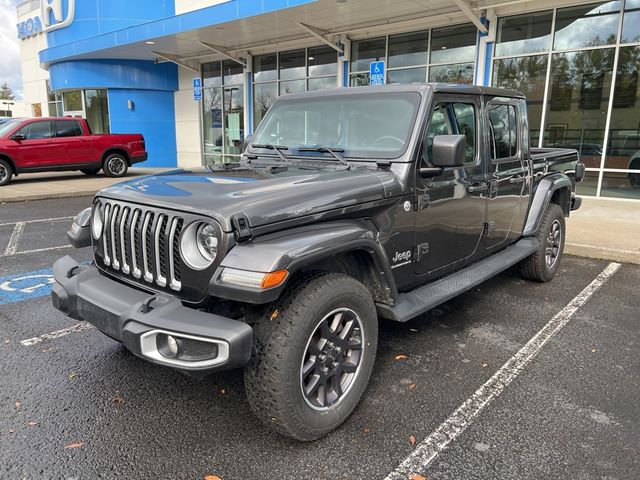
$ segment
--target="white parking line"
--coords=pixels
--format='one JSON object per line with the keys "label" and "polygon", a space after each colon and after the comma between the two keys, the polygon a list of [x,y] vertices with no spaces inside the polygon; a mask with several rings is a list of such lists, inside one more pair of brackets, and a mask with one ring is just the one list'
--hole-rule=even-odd
{"label": "white parking line", "polygon": [[564,327],[579,308],[583,306],[600,287],[621,267],[620,263],[611,263],[586,287],[557,314],[486,382],[431,434],[417,446],[415,450],[392,472],[384,480],[397,480],[410,478],[425,471],[428,466],[438,455],[442,451],[466,429],[474,418],[514,380],[540,351],[548,341]]}
{"label": "white parking line", "polygon": [[[48,247],[37,249],[28,250],[15,252],[13,256],[17,255],[28,254],[43,252],[47,251],[56,250],[67,248],[72,248],[72,245],[68,244],[70,245],[62,245],[58,246]],[[6,255],[4,255],[0,256],[1,257]]]}
{"label": "white parking line", "polygon": [[15,255],[18,245],[18,241],[24,230],[25,224],[24,222],[16,222],[15,226],[11,236],[4,253],[3,256],[8,256]]}
{"label": "white parking line", "polygon": [[26,220],[18,222],[12,222],[0,223],[0,227],[12,225],[14,225],[17,223],[22,223],[26,224],[44,222],[48,222],[64,220],[72,219],[75,217],[71,216],[66,216],[64,217],[57,217],[42,219]]}
{"label": "white parking line", "polygon": [[39,336],[19,341],[22,346],[30,346],[35,345],[42,342],[46,340],[50,340],[62,337],[68,335],[72,333],[94,328],[92,325],[86,322],[80,322],[72,327],[70,327],[56,331]]}

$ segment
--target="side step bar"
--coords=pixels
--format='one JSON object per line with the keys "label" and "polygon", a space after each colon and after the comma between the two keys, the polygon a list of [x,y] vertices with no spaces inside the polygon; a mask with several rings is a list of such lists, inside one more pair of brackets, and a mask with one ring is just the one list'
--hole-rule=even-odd
{"label": "side step bar", "polygon": [[401,293],[397,304],[393,306],[381,304],[376,304],[378,314],[380,317],[401,322],[405,322],[441,304],[489,279],[519,262],[533,253],[539,246],[538,240],[532,237],[522,239],[498,253],[494,254],[463,269],[409,292]]}

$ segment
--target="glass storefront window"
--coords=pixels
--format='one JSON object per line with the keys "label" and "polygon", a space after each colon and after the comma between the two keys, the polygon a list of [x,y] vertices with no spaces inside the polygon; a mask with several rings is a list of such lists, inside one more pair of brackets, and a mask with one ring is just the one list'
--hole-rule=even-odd
{"label": "glass storefront window", "polygon": [[352,42],[351,65],[351,71],[355,72],[360,71],[364,71],[368,72],[370,63],[376,61],[384,60],[386,51],[386,38],[384,37],[357,41]]}
{"label": "glass storefront window", "polygon": [[603,175],[601,190],[601,196],[619,198],[633,199],[640,200],[640,174],[636,173],[609,172],[605,171]]}
{"label": "glass storefront window", "polygon": [[222,85],[222,81],[221,62],[213,62],[211,63],[206,63],[202,65],[203,85],[204,88],[208,88]]}
{"label": "glass storefront window", "polygon": [[428,64],[428,31],[416,32],[407,34],[391,35],[389,38],[389,50],[388,57],[389,68],[422,65]]}
{"label": "glass storefront window", "polygon": [[625,5],[625,11],[623,21],[623,29],[621,42],[627,43],[632,42],[640,42],[640,0],[626,0]]}
{"label": "glass storefront window", "polygon": [[292,80],[288,81],[280,81],[280,95],[284,95],[286,94],[304,92],[305,90],[305,80]]}
{"label": "glass storefront window", "polygon": [[369,85],[370,80],[370,76],[368,72],[366,73],[362,73],[354,74],[350,75],[350,86],[365,86]]}
{"label": "glass storefront window", "polygon": [[509,56],[548,51],[550,46],[553,12],[551,11],[501,18],[498,20],[496,54],[497,57]]}
{"label": "glass storefront window", "polygon": [[85,117],[93,133],[97,134],[110,133],[109,116],[107,90],[103,89],[84,90],[85,102]]}
{"label": "glass storefront window", "polygon": [[337,73],[337,51],[327,45],[326,47],[319,47],[309,48],[307,53],[308,69],[308,76],[334,75]]}
{"label": "glass storefront window", "polygon": [[604,3],[558,9],[556,19],[554,49],[565,49],[598,46],[616,43],[617,30],[620,6],[619,0]]}
{"label": "glass storefront window", "polygon": [[65,112],[83,112],[82,97],[82,93],[79,89],[75,91],[68,91],[63,93],[63,103]]}
{"label": "glass storefront window", "polygon": [[426,68],[422,67],[423,68],[417,68],[394,70],[389,70],[387,73],[387,83],[391,84],[394,83],[401,83],[424,82],[426,81]]}
{"label": "glass storefront window", "polygon": [[496,60],[494,64],[493,75],[493,86],[514,89],[525,94],[527,102],[527,109],[531,141],[533,145],[537,146],[539,137],[542,115],[548,55],[529,56],[509,58]]}
{"label": "glass storefront window", "polygon": [[204,150],[205,160],[207,164],[214,163],[213,161],[218,155],[223,153],[223,111],[222,88],[205,88],[203,91],[203,122]]}
{"label": "glass storefront window", "polygon": [[432,30],[431,45],[431,63],[473,62],[475,60],[476,48],[477,28],[473,25],[460,25],[456,26]]}
{"label": "glass storefront window", "polygon": [[258,125],[266,113],[268,109],[273,103],[278,96],[277,89],[277,83],[272,83],[256,84],[254,87],[254,106],[253,110],[254,120],[253,119],[254,128]]}
{"label": "glass storefront window", "polygon": [[[548,102],[544,144],[548,146],[560,146],[580,149],[584,146],[590,150],[602,149],[613,66],[614,49],[598,49],[567,53],[560,53],[552,55],[550,97]],[[583,155],[582,159],[588,168],[598,168],[600,164],[600,155]]]}
{"label": "glass storefront window", "polygon": [[616,76],[610,125],[608,146],[605,159],[605,168],[624,169],[640,169],[640,84],[639,80],[640,64],[640,47],[620,47]]}
{"label": "glass storefront window", "polygon": [[283,79],[305,78],[305,54],[306,56],[305,49],[280,53],[279,66],[279,78],[285,80]]}
{"label": "glass storefront window", "polygon": [[225,135],[224,148],[224,154],[238,155],[242,153],[242,144],[244,140],[244,86],[226,86],[223,91],[224,111],[224,117],[223,122]]}
{"label": "glass storefront window", "polygon": [[330,77],[309,78],[308,83],[308,90],[311,91],[329,89],[337,87],[336,81],[336,76],[332,76]]}
{"label": "glass storefront window", "polygon": [[429,72],[429,81],[432,82],[459,83],[464,83],[469,84],[473,82],[473,78],[474,68],[472,63],[467,63],[465,64],[439,65],[430,67]]}
{"label": "glass storefront window", "polygon": [[270,54],[266,55],[255,56],[253,60],[254,81],[257,82],[271,81],[277,79],[277,54]]}
{"label": "glass storefront window", "polygon": [[232,60],[227,60],[222,62],[223,82],[224,85],[243,85],[243,69],[242,65]]}

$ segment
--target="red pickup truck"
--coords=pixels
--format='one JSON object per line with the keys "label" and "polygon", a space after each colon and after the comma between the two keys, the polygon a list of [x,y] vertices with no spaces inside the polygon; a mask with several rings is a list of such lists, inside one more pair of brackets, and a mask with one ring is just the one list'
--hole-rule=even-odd
{"label": "red pickup truck", "polygon": [[92,134],[87,121],[80,118],[64,117],[62,118],[50,118],[12,119],[0,125],[0,186],[8,184],[14,175],[31,172],[70,170],[79,170],[88,175],[95,175],[101,168],[108,177],[123,177],[131,165],[145,161],[147,157],[144,138],[141,134]]}

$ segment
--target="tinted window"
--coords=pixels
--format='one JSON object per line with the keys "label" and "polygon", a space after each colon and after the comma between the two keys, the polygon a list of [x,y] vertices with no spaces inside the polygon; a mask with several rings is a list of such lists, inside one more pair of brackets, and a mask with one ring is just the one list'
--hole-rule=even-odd
{"label": "tinted window", "polygon": [[435,108],[425,136],[425,146],[426,158],[431,158],[433,143],[433,138],[437,135],[465,135],[466,139],[465,159],[465,163],[473,163],[475,160],[477,130],[476,129],[476,112],[474,104],[458,103],[438,103]]}
{"label": "tinted window", "polygon": [[78,121],[72,120],[55,120],[54,123],[57,137],[69,137],[78,136],[82,135],[82,131]]}
{"label": "tinted window", "polygon": [[41,139],[48,138],[52,137],[51,125],[51,121],[40,121],[38,122],[34,122],[22,128],[19,132],[25,135],[26,139]]}
{"label": "tinted window", "polygon": [[517,152],[517,124],[515,107],[511,105],[494,104],[489,106],[490,137],[491,145],[491,158],[496,159],[507,158],[516,156]]}

